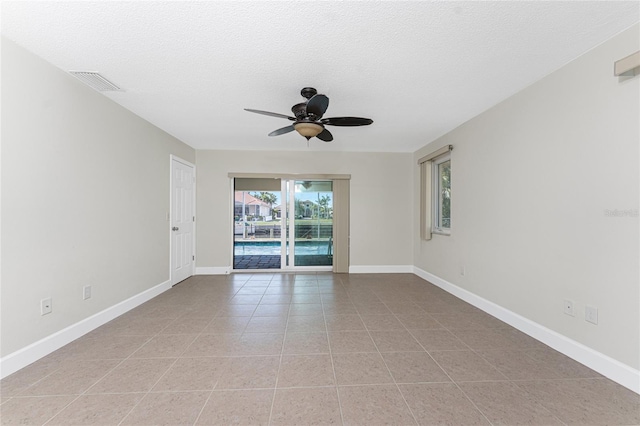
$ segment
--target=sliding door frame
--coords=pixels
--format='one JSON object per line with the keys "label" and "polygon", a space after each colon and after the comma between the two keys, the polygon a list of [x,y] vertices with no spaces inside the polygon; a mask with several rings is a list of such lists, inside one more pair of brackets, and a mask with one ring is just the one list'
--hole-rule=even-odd
{"label": "sliding door frame", "polygon": [[[294,238],[293,229],[293,220],[289,219],[289,224],[285,223],[288,213],[289,204],[293,199],[293,189],[290,189],[290,193],[286,194],[286,181],[293,180],[321,180],[333,182],[334,211],[333,220],[333,265],[331,269],[333,273],[348,273],[349,267],[349,244],[350,226],[349,222],[350,210],[350,174],[289,174],[267,173],[229,173],[232,204],[229,227],[232,235],[231,242],[231,264],[230,271],[235,272],[271,272],[279,270],[274,269],[264,270],[248,270],[234,269],[234,219],[234,179],[239,178],[270,179],[281,179],[281,186],[282,206],[287,205],[287,212],[282,217],[282,236],[281,267],[279,271],[315,271],[328,270],[321,267],[295,267],[289,268],[286,264],[286,235],[288,230],[290,237]],[[293,246],[289,246],[289,256],[293,256]]]}

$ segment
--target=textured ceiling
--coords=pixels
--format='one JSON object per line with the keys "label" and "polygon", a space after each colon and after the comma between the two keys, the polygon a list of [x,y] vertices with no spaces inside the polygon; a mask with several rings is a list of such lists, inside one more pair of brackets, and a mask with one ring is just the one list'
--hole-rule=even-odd
{"label": "textured ceiling", "polygon": [[[639,2],[554,2],[396,2],[194,2],[122,2],[2,1],[0,10],[2,34],[62,69],[98,71],[125,90],[103,94],[197,149],[246,149],[412,152],[442,135],[639,21]],[[325,117],[354,116],[373,118],[374,124],[364,127],[330,127],[335,139],[329,144],[312,138],[309,149],[305,140],[295,132],[271,138],[267,133],[290,123],[286,120],[244,112],[243,107],[289,114],[292,105],[304,100],[298,92],[307,85],[330,97],[331,102]]]}

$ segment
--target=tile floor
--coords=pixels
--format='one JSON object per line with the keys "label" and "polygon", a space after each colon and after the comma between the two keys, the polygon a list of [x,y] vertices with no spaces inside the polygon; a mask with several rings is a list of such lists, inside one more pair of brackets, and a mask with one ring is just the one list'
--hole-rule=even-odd
{"label": "tile floor", "polygon": [[635,425],[640,424],[640,396],[622,387],[411,274],[337,275],[328,274],[245,274],[192,277],[167,292],[1,381],[1,424],[40,425],[178,425],[251,424],[294,425],[314,424],[409,425]]}

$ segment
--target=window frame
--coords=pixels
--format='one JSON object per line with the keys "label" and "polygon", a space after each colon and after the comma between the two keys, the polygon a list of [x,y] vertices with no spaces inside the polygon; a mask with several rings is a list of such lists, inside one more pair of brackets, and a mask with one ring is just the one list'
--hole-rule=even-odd
{"label": "window frame", "polygon": [[450,208],[449,227],[442,227],[441,220],[442,217],[441,212],[441,197],[442,189],[439,171],[441,164],[448,162],[451,170],[451,156],[450,152],[437,157],[432,160],[432,171],[431,182],[432,186],[431,191],[431,204],[432,208],[431,225],[432,233],[443,235],[451,235],[451,205]]}

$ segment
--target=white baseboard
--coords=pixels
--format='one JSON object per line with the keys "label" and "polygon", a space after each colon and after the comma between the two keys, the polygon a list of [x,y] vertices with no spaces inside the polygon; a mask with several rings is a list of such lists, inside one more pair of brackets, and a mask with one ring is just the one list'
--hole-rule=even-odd
{"label": "white baseboard", "polygon": [[170,289],[172,284],[168,280],[119,303],[48,336],[0,359],[0,378],[3,378],[36,361],[93,330],[162,293]]}
{"label": "white baseboard", "polygon": [[515,313],[507,309],[457,286],[437,276],[414,266],[414,273],[420,277],[512,326],[530,336],[588,367],[608,378],[633,391],[640,394],[640,371],[633,368],[597,351]]}
{"label": "white baseboard", "polygon": [[228,267],[196,267],[195,272],[196,275],[226,275],[230,274],[232,268]]}
{"label": "white baseboard", "polygon": [[366,273],[413,273],[415,268],[411,265],[350,265],[349,268],[349,273],[355,274]]}

